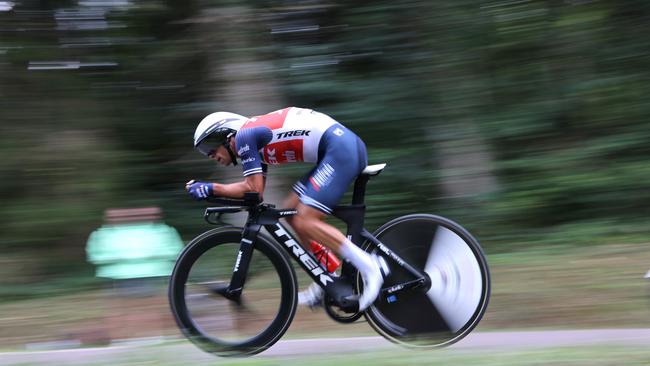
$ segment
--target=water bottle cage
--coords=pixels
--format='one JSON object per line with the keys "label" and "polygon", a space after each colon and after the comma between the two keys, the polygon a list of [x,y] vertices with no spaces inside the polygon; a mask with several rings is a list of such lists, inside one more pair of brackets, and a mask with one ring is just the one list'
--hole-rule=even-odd
{"label": "water bottle cage", "polygon": [[330,273],[334,273],[340,266],[341,262],[331,250],[331,249],[324,246],[312,240],[311,245],[311,251],[317,260],[325,270]]}
{"label": "water bottle cage", "polygon": [[329,269],[329,258],[328,254],[331,253],[329,249],[323,247],[323,248],[313,253],[317,260],[324,265],[326,269]]}

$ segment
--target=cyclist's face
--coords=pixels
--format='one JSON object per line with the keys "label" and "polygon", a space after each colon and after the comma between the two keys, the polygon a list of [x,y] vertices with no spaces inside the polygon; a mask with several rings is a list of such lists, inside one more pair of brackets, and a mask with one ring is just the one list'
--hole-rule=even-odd
{"label": "cyclist's face", "polygon": [[217,161],[220,164],[224,166],[230,165],[232,161],[230,156],[225,146],[221,145],[214,151],[214,152],[209,155],[210,158]]}

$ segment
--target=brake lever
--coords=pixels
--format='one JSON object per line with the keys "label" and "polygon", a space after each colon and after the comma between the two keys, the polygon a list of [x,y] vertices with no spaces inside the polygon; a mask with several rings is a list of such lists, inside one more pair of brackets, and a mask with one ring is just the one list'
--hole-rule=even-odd
{"label": "brake lever", "polygon": [[216,221],[214,221],[210,220],[210,216],[211,217],[213,213],[211,213],[206,210],[204,213],[204,220],[208,223],[213,225],[217,225],[219,220],[219,218],[218,216]]}
{"label": "brake lever", "polygon": [[[211,225],[224,226],[231,226],[233,225],[226,222],[221,220],[221,216],[223,216],[224,212],[215,213],[217,212],[206,212],[204,216],[203,217],[207,223]],[[214,220],[210,218],[214,216]]]}

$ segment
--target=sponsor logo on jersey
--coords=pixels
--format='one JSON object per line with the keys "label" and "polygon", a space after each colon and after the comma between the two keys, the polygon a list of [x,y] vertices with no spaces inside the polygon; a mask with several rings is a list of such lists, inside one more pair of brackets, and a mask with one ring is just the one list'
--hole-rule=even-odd
{"label": "sponsor logo on jersey", "polygon": [[283,139],[291,137],[309,136],[310,130],[293,130],[295,131],[290,131],[278,133],[277,134],[276,138],[279,139]]}
{"label": "sponsor logo on jersey", "polygon": [[287,150],[282,154],[284,157],[286,162],[297,162],[296,157],[296,152],[291,150]]}
{"label": "sponsor logo on jersey", "polygon": [[250,157],[241,161],[242,164],[250,163],[256,161],[256,158],[254,157]]}
{"label": "sponsor logo on jersey", "polygon": [[245,146],[241,147],[238,151],[238,155],[240,155],[240,156],[244,153],[250,151],[250,147],[247,143]]}
{"label": "sponsor logo on jersey", "polygon": [[313,187],[318,191],[322,188],[330,184],[334,177],[335,171],[333,167],[329,164],[325,164],[316,171],[313,176],[309,179]]}
{"label": "sponsor logo on jersey", "polygon": [[304,140],[300,139],[291,139],[288,140],[277,142],[267,145],[263,150],[262,156],[265,162],[273,165],[287,163],[304,161],[303,152],[303,146]]}
{"label": "sponsor logo on jersey", "polygon": [[278,162],[275,153],[276,155],[276,149],[267,149],[267,155],[266,160],[267,158],[268,163],[273,164],[278,164]]}
{"label": "sponsor logo on jersey", "polygon": [[340,137],[341,136],[345,133],[344,132],[342,129],[338,128],[336,128],[333,132],[335,135]]}

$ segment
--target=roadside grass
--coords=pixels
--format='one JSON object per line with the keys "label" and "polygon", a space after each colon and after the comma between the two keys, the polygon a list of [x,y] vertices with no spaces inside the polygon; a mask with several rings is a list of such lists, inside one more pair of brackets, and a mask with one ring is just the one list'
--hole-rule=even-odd
{"label": "roadside grass", "polygon": [[626,244],[580,247],[562,250],[557,248],[531,249],[502,254],[488,255],[492,276],[492,294],[489,309],[479,327],[485,329],[525,328],[530,329],[556,329],[650,327],[650,280],[642,278],[650,267],[650,242],[646,244]]}
{"label": "roadside grass", "polygon": [[[529,248],[514,252],[491,254],[487,251],[492,277],[492,294],[488,310],[477,330],[531,329],[650,328],[650,281],[642,277],[650,267],[650,243],[645,244],[616,244],[565,249],[555,248]],[[121,322],[129,336],[137,337],[179,335],[178,330],[170,316],[165,290],[161,288],[157,296],[147,300],[121,300],[105,290],[93,290],[74,293],[53,293],[49,296],[0,303],[0,346],[2,350],[23,349],[25,344],[60,340],[81,339],[83,345],[96,345],[103,330],[113,322]],[[322,311],[315,312],[300,308],[285,338],[306,338],[322,336],[358,336],[375,334],[371,328],[363,322],[347,325],[335,323]],[[305,275],[301,274],[302,289],[308,282]]]}

